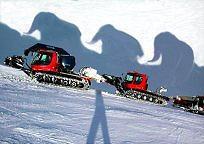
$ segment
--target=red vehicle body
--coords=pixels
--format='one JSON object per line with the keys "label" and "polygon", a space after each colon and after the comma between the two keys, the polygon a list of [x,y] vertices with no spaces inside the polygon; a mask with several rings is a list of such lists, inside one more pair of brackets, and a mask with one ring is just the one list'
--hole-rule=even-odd
{"label": "red vehicle body", "polygon": [[147,84],[148,78],[149,77],[145,74],[138,73],[137,71],[130,71],[132,72],[128,72],[125,77],[123,83],[122,81],[122,85],[125,91],[126,90],[137,90],[146,91],[148,87],[148,82]]}
{"label": "red vehicle body", "polygon": [[[39,50],[38,53],[38,55],[40,55],[37,61],[35,58],[35,56],[33,62],[31,64],[31,68],[33,71],[48,72],[46,71],[57,73],[55,72],[60,72],[59,68],[60,64],[59,64],[57,52],[50,50],[48,51],[44,50]],[[46,58],[44,62],[42,59],[42,58],[45,54],[46,56]]]}
{"label": "red vehicle body", "polygon": [[25,56],[27,56],[31,51],[32,53],[33,59],[31,63],[31,67],[32,71],[43,72],[55,73],[66,72],[70,71],[74,68],[75,64],[75,60],[74,56],[72,56],[64,50],[61,48],[56,47],[38,43],[38,44],[35,45],[29,48],[24,51]]}
{"label": "red vehicle body", "polygon": [[[63,49],[58,47],[48,45],[39,43],[37,43],[24,51],[24,56],[15,56],[7,57],[4,62],[6,65],[20,69],[33,78],[35,78],[38,82],[49,83],[56,85],[66,86],[69,87],[83,89],[88,89],[91,84],[91,78],[82,75],[78,72],[76,72],[73,70],[75,66],[75,57],[70,55],[70,54]],[[31,53],[32,59],[31,64],[26,63],[28,62],[26,61],[31,59],[29,58],[24,57],[29,55],[29,53]],[[27,67],[24,66],[25,63]]]}
{"label": "red vehicle body", "polygon": [[148,90],[148,77],[146,74],[140,73],[136,71],[129,71],[124,78],[114,76],[106,74],[103,75],[104,78],[106,83],[110,84],[116,87],[117,91],[118,94],[123,96],[126,97],[141,100],[147,101],[153,103],[163,105],[167,105],[167,101],[169,101],[169,98],[163,95],[162,93],[166,91],[164,91],[165,88],[163,87],[162,86],[158,92],[152,92]]}
{"label": "red vehicle body", "polygon": [[[75,66],[75,57],[66,52],[64,49],[57,47],[44,44],[37,43],[24,51],[24,56],[17,56],[7,57],[4,62],[5,64],[22,70],[28,75],[37,80],[38,82],[47,83],[81,89],[88,89],[91,84],[91,80],[94,79],[98,80],[101,82],[105,82],[111,85],[115,86],[119,95],[130,98],[138,99],[161,105],[167,105],[167,101],[169,101],[169,98],[163,95],[162,96],[162,91],[165,92],[162,88],[159,92],[153,92],[148,90],[148,75],[140,73],[136,71],[131,71],[126,74],[125,78],[123,78],[107,74],[99,75],[98,76],[97,71],[86,67],[82,68],[79,72],[75,72],[73,69]],[[27,62],[27,58],[23,57],[29,55],[31,52],[33,59],[30,65]],[[24,67],[25,60],[27,67]]]}
{"label": "red vehicle body", "polygon": [[62,85],[70,87],[75,87],[83,89],[88,89],[90,84],[91,84],[90,80],[92,80],[88,77],[82,76],[82,75],[72,70],[75,66],[75,57],[70,55],[70,54],[63,49],[58,47],[42,44],[38,43],[33,46],[29,48],[24,51],[24,55],[27,56],[31,51],[33,59],[29,67],[32,74],[34,74],[37,80],[40,82],[52,83],[58,85]]}

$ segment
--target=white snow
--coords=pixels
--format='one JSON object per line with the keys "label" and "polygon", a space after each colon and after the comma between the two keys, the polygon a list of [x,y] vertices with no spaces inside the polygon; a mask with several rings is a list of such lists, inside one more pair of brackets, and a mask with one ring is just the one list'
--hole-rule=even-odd
{"label": "white snow", "polygon": [[[117,29],[129,34],[139,41],[144,51],[144,57],[139,61],[145,63],[153,57],[154,45],[154,38],[161,32],[169,31],[181,40],[185,42],[193,48],[196,63],[200,66],[204,66],[204,59],[203,55],[204,51],[204,43],[203,39],[204,35],[204,11],[203,13],[204,5],[204,1],[200,0],[181,0],[177,1],[167,0],[122,0],[124,1],[113,0],[109,1],[103,0],[92,1],[92,0],[81,1],[73,0],[61,0],[60,2],[57,0],[51,0],[47,1],[43,0],[34,1],[22,0],[0,0],[0,21],[17,30],[22,34],[28,31],[34,18],[39,12],[46,11],[56,14],[57,16],[66,21],[73,23],[78,26],[82,34],[81,39],[84,45],[88,48],[101,52],[101,41],[96,45],[90,45],[88,44],[102,25],[111,24]],[[39,33],[36,37],[39,38]]]}
{"label": "white snow", "polygon": [[204,118],[203,116],[185,112],[179,109],[172,108],[171,106],[166,107],[162,107],[147,103],[123,98],[97,90],[90,89],[86,91],[70,89],[68,88],[42,84],[32,80],[19,70],[0,65],[0,143],[41,143],[52,143],[54,144],[77,143],[138,143],[177,144],[204,144]]}

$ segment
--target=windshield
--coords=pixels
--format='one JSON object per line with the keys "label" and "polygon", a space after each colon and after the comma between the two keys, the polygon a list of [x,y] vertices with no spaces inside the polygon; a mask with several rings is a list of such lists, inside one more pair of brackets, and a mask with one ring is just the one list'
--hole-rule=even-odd
{"label": "windshield", "polygon": [[142,76],[136,76],[135,82],[136,84],[140,84],[142,81]]}
{"label": "windshield", "polygon": [[68,70],[72,70],[75,66],[75,57],[73,56],[66,55],[64,56],[59,57],[61,58],[61,63],[64,69]]}
{"label": "windshield", "polygon": [[134,77],[132,76],[134,75],[128,74],[125,76],[125,81],[128,82],[132,82]]}
{"label": "windshield", "polygon": [[[129,73],[125,76],[124,81],[130,83],[134,81],[135,84],[141,84],[143,80],[143,77],[140,75],[136,75]],[[134,79],[134,77],[135,77],[135,78]]]}
{"label": "windshield", "polygon": [[37,64],[48,65],[51,61],[51,57],[49,53],[42,53],[34,52],[33,55],[33,57],[34,55],[33,60],[31,64]]}

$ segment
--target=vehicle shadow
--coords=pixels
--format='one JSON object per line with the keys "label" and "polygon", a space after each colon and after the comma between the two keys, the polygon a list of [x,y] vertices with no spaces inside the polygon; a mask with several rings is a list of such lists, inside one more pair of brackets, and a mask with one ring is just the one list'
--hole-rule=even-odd
{"label": "vehicle shadow", "polygon": [[150,65],[144,66],[142,67],[143,71],[149,75],[150,89],[155,89],[161,86],[161,85],[167,88],[168,88],[168,95],[196,95],[200,93],[200,94],[204,93],[201,87],[204,83],[204,75],[202,74],[203,68],[204,67],[199,67],[194,61],[194,54],[192,48],[185,42],[176,37],[175,35],[169,32],[162,32],[155,37],[154,46],[154,55],[153,59],[148,62],[153,62],[158,60],[160,56],[161,58],[162,56],[162,60],[160,65]]}
{"label": "vehicle shadow", "polygon": [[102,42],[102,52],[98,57],[97,55],[98,63],[95,67],[101,71],[99,72],[106,73],[111,73],[116,75],[118,74],[122,74],[123,72],[127,71],[127,68],[131,69],[135,69],[135,67],[140,67],[140,65],[137,60],[137,57],[142,57],[144,54],[140,44],[139,41],[130,35],[129,34],[117,29],[112,25],[111,24],[108,24],[101,26],[97,33],[94,35],[91,41],[92,44],[96,44],[99,40]]}
{"label": "vehicle shadow", "polygon": [[34,38],[30,36],[24,35],[22,35],[17,31],[11,28],[7,25],[3,23],[0,22],[0,63],[2,63],[3,62],[5,57],[7,56],[14,55],[22,55],[22,54],[24,50],[25,49],[37,43],[37,40]]}
{"label": "vehicle shadow", "polygon": [[103,98],[101,92],[101,90],[96,90],[96,97],[95,104],[96,108],[95,106],[95,111],[90,128],[87,139],[87,144],[91,144],[95,142],[97,133],[99,128],[99,125],[101,125],[103,140],[104,143],[111,143],[108,129],[107,120],[105,112],[105,108]]}
{"label": "vehicle shadow", "polygon": [[[157,88],[161,86],[168,88],[167,95],[203,95],[204,91],[202,85],[204,85],[204,67],[201,67],[196,64],[192,47],[172,33],[167,31],[159,33],[155,38],[154,43],[154,57],[148,63],[156,62],[161,57],[161,65],[141,64],[139,63],[138,58],[144,56],[144,53],[139,41],[129,34],[117,28],[110,24],[106,24],[100,27],[90,41],[89,45],[95,46],[98,42],[102,42],[102,53],[100,54],[88,49],[85,44],[81,40],[81,32],[78,26],[73,23],[61,19],[51,12],[40,12],[35,17],[26,35],[21,35],[19,32],[0,22],[0,61],[2,62],[6,56],[14,55],[22,55],[24,49],[29,47],[37,43],[43,43],[63,48],[76,58],[76,64],[75,71],[79,71],[83,66],[91,67],[97,70],[99,74],[109,74],[119,76],[123,73],[134,70],[148,75],[149,89],[153,91]],[[102,89],[105,91],[113,93],[115,88],[105,84],[98,84],[94,82],[92,84],[92,88],[98,89]],[[27,34],[32,34],[36,30],[40,31],[41,37],[40,41]]]}

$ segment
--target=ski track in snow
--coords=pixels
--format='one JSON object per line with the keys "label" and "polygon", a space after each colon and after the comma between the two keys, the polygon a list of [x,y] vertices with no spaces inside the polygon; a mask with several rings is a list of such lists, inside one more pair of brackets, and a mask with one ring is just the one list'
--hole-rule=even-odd
{"label": "ski track in snow", "polygon": [[61,143],[120,143],[138,143],[142,144],[147,143],[154,143],[163,144],[170,143],[174,144],[193,143],[200,144],[204,143],[204,117],[200,115],[185,112],[179,109],[174,108],[170,106],[166,107],[158,106],[144,102],[131,100],[96,90],[93,89],[85,91],[50,85],[41,84],[31,79],[19,70],[0,65],[0,143],[41,143],[45,144],[50,143],[56,144]]}

